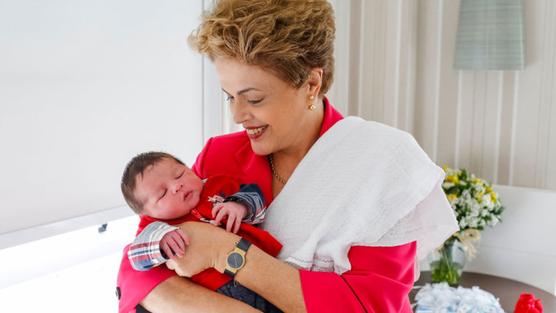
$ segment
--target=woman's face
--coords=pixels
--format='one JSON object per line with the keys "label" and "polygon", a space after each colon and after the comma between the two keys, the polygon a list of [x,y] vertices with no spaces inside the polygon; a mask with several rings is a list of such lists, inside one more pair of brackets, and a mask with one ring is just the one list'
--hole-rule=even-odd
{"label": "woman's face", "polygon": [[302,145],[309,133],[308,129],[310,114],[316,113],[308,110],[309,96],[315,93],[307,83],[300,88],[294,88],[269,71],[257,66],[251,65],[229,58],[217,58],[214,63],[219,76],[222,88],[227,96],[231,111],[235,122],[242,125],[246,130],[250,140],[253,151],[260,156],[290,149],[295,150],[297,145]]}

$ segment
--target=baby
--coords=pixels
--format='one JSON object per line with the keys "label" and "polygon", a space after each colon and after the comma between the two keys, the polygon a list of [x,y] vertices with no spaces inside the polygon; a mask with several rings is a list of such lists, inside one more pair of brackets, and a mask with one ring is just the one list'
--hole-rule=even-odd
{"label": "baby", "polygon": [[[173,226],[188,221],[199,221],[219,225],[224,222],[227,230],[238,234],[271,255],[276,256],[282,245],[267,232],[252,225],[263,222],[265,211],[263,196],[258,186],[254,184],[240,185],[238,181],[226,176],[215,176],[202,180],[180,160],[169,154],[161,152],[148,152],[137,155],[127,165],[122,176],[121,189],[126,201],[133,211],[141,216],[138,235],[128,249],[128,257],[133,268],[144,272],[166,262],[170,258],[183,256],[189,238],[177,227]],[[274,306],[250,290],[232,281],[231,278],[210,268],[190,278],[197,283],[242,301],[266,312],[280,312]]]}

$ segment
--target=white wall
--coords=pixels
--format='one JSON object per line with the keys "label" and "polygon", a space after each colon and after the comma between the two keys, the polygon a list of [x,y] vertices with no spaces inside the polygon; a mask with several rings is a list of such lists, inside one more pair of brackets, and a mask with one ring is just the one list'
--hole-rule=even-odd
{"label": "white wall", "polygon": [[367,1],[361,0],[341,1],[332,1],[335,8],[337,29],[335,50],[336,64],[335,81],[328,95],[333,103],[343,114],[356,115],[386,123],[408,131],[413,131],[415,119],[414,112],[415,103],[417,42],[417,2],[401,0],[381,0]]}
{"label": "white wall", "polygon": [[481,236],[481,240],[477,244],[478,253],[476,258],[467,264],[465,269],[474,272],[481,272],[524,282],[545,290],[556,296],[556,243],[551,239],[556,237],[556,229],[553,224],[556,219],[556,192],[528,188],[494,185],[501,199],[505,199],[505,210],[502,218],[502,222],[495,227],[484,231]]}
{"label": "white wall", "polygon": [[28,227],[124,206],[119,187],[119,182],[124,165],[135,154],[149,150],[165,150],[191,163],[202,146],[202,58],[187,46],[186,37],[197,24],[202,10],[202,1],[185,1],[169,0],[153,2],[144,0],[106,1],[67,0],[40,2],[29,0],[14,1],[0,0],[0,129],[0,165],[2,178],[0,182],[0,235]]}
{"label": "white wall", "polygon": [[354,0],[350,1],[335,1],[338,26],[336,52],[337,76],[330,95],[344,113],[361,116],[388,124],[412,132],[428,154],[438,163],[466,169],[495,183],[556,190],[556,93],[556,2],[549,0],[524,0],[526,49],[526,69],[520,72],[480,71],[457,71],[452,68],[458,17],[459,1],[431,0]]}

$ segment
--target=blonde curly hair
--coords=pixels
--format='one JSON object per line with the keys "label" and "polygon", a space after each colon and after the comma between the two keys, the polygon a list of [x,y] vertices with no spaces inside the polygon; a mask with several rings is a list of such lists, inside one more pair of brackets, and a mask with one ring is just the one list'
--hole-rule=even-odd
{"label": "blonde curly hair", "polygon": [[219,0],[212,9],[204,14],[201,24],[189,37],[189,44],[199,52],[207,55],[212,60],[221,57],[228,57],[237,59],[247,64],[260,66],[271,71],[276,75],[296,88],[300,88],[306,81],[312,68],[323,68],[323,75],[320,95],[325,94],[332,83],[334,70],[333,45],[335,34],[334,12],[332,6],[325,0]]}

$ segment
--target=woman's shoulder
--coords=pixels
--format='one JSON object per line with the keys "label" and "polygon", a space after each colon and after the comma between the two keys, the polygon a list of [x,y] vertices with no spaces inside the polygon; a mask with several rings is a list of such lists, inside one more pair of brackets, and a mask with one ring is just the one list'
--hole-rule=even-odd
{"label": "woman's shoulder", "polygon": [[205,177],[227,173],[231,170],[230,167],[234,168],[237,167],[236,160],[239,154],[249,154],[250,148],[249,140],[245,132],[237,132],[228,134],[211,137],[206,143],[202,151],[198,156],[193,168],[196,173],[201,177]]}
{"label": "woman's shoulder", "polygon": [[383,147],[388,149],[393,159],[397,159],[401,162],[405,162],[409,159],[419,158],[424,160],[429,161],[429,157],[416,140],[412,133],[398,128],[377,122],[369,122],[369,128],[373,129],[376,134],[374,137],[375,141],[381,142]]}
{"label": "woman's shoulder", "polygon": [[235,153],[240,148],[249,145],[249,140],[247,136],[244,131],[221,135],[220,135],[209,138],[200,154],[204,156],[208,155],[226,153]]}
{"label": "woman's shoulder", "polygon": [[211,149],[230,149],[237,150],[238,146],[241,145],[249,144],[249,140],[247,135],[246,135],[245,131],[240,131],[233,133],[215,136],[209,139]]}

